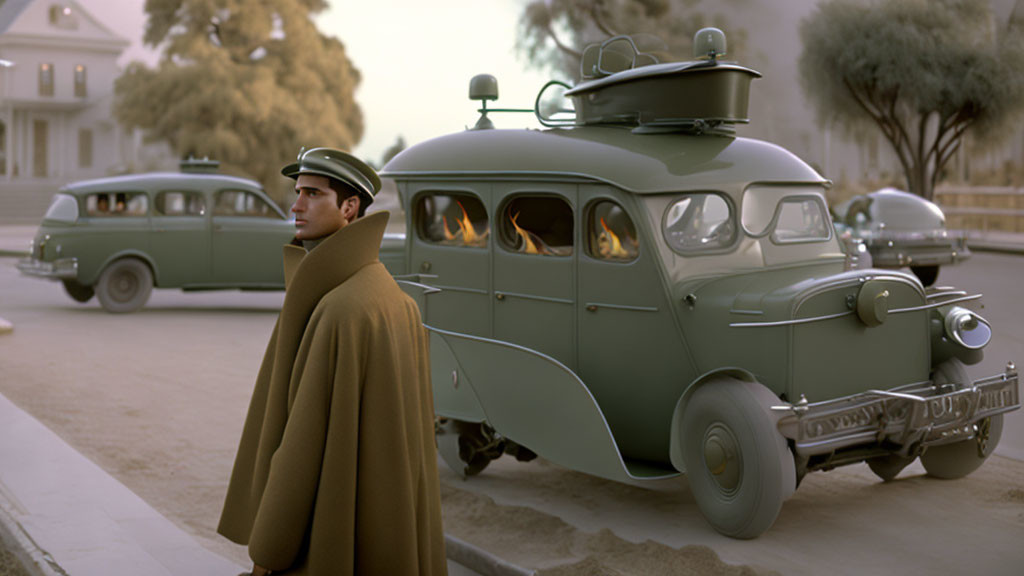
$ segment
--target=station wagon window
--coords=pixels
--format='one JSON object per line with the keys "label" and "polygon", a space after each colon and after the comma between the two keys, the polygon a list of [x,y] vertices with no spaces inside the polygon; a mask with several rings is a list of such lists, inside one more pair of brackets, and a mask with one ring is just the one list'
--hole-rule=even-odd
{"label": "station wagon window", "polygon": [[203,194],[197,192],[181,191],[162,191],[156,196],[155,203],[155,211],[158,215],[167,216],[203,216],[206,212],[205,199]]}
{"label": "station wagon window", "polygon": [[270,205],[258,196],[247,190],[220,190],[216,196],[213,214],[217,216],[233,216],[270,218],[279,219],[280,215],[272,209]]}
{"label": "station wagon window", "polygon": [[85,199],[86,207],[86,214],[91,217],[111,217],[146,216],[148,209],[148,195],[141,192],[123,192],[119,193],[97,193],[88,195]]}
{"label": "station wagon window", "polygon": [[507,203],[501,213],[500,231],[501,244],[507,249],[513,252],[549,256],[570,256],[573,250],[573,212],[571,206],[564,199],[552,196],[517,196]]}
{"label": "station wagon window", "polygon": [[697,193],[686,195],[672,204],[666,212],[663,227],[663,231],[666,241],[673,250],[683,253],[689,253],[726,248],[732,245],[736,237],[736,228],[731,206],[722,196],[712,193]]}
{"label": "station wagon window", "polygon": [[609,201],[602,201],[597,203],[590,209],[587,221],[588,237],[587,251],[590,256],[601,260],[620,261],[632,261],[638,256],[638,241],[634,224],[626,212],[616,203]]}
{"label": "station wagon window", "polygon": [[826,212],[820,200],[815,197],[787,197],[778,205],[776,222],[771,237],[772,241],[778,243],[788,243],[827,240],[830,235],[829,227],[826,221]]}
{"label": "station wagon window", "polygon": [[418,198],[416,205],[416,224],[419,237],[428,242],[441,245],[483,248],[487,246],[487,240],[490,233],[489,222],[485,207],[479,199],[469,194],[461,193],[431,193]]}

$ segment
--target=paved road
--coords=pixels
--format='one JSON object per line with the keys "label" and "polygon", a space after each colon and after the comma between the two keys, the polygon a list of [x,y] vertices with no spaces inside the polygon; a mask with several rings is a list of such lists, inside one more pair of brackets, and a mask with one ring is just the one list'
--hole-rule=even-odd
{"label": "paved road", "polygon": [[[213,534],[256,370],[283,298],[281,293],[189,293],[156,290],[147,309],[129,316],[106,315],[95,302],[79,306],[63,294],[61,285],[18,276],[12,258],[0,258],[0,315],[15,324],[14,333],[0,336],[0,391],[212,549],[244,563],[245,553]],[[717,536],[700,518],[683,478],[633,486],[604,481],[544,463],[497,462],[481,476],[464,483],[444,468],[441,479],[449,487],[490,497],[501,506],[523,506],[555,516],[585,532],[607,528],[630,543],[651,540],[674,546],[706,543],[730,562],[752,563],[793,574],[878,572],[899,564],[904,573],[950,573],[979,569],[987,573],[1014,573],[1024,559],[1024,463],[996,457],[971,478],[944,483],[926,478],[917,464],[891,484],[878,484],[864,465],[811,475],[787,504],[775,528],[756,542],[738,542]],[[943,271],[939,281],[985,294],[983,313],[992,321],[996,333],[984,363],[969,370],[974,377],[998,371],[1010,359],[1024,365],[1024,308],[1014,301],[1024,280],[1024,256],[978,253],[970,262]],[[1024,413],[1010,414],[998,453],[1024,460]],[[516,557],[515,547],[499,543],[495,552],[511,554],[510,560],[529,565],[530,558]],[[455,534],[473,542],[472,534]],[[508,524],[509,532],[525,528]]]}

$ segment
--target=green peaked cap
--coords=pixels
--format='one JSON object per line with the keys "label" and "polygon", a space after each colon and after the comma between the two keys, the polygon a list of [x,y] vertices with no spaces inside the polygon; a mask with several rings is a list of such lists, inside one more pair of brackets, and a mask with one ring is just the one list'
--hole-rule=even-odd
{"label": "green peaked cap", "polygon": [[297,161],[284,167],[281,172],[284,176],[295,179],[302,174],[313,174],[335,179],[351,187],[363,200],[367,207],[373,200],[375,195],[381,188],[381,181],[375,170],[361,160],[341,150],[323,147],[308,149],[303,148],[299,153]]}

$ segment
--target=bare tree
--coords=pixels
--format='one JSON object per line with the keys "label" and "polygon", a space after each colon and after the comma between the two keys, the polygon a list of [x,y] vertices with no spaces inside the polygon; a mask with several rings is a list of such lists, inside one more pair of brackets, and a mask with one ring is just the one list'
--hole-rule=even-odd
{"label": "bare tree", "polygon": [[804,91],[823,117],[836,117],[849,126],[872,121],[891,145],[904,172],[909,190],[930,200],[946,166],[968,130],[990,138],[1001,138],[999,126],[1020,109],[1024,93],[1024,41],[1019,20],[1013,19],[1008,27],[997,27],[986,0],[885,0],[870,6],[850,0],[832,0],[821,3],[816,11],[802,23],[800,31],[804,46],[800,59],[801,80]]}

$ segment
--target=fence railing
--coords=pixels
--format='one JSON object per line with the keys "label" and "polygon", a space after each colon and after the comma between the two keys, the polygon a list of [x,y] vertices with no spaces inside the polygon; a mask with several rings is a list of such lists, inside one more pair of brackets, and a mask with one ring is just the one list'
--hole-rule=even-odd
{"label": "fence railing", "polygon": [[944,186],[935,190],[935,201],[945,213],[947,228],[979,232],[983,234],[994,233],[1024,234],[1024,188],[984,186]]}

